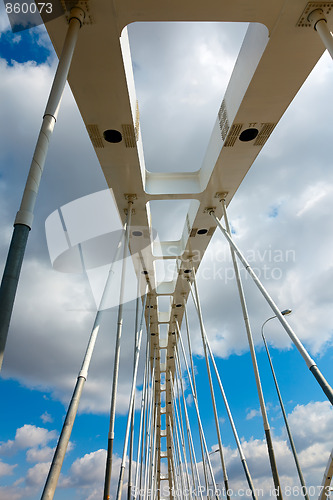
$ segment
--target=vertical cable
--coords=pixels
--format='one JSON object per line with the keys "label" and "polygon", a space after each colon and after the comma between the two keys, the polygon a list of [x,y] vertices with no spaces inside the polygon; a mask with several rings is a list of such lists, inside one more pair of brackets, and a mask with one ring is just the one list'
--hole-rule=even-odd
{"label": "vertical cable", "polygon": [[136,499],[137,494],[139,473],[139,469],[141,464],[141,458],[143,450],[142,451],[143,439],[143,424],[145,403],[146,391],[146,380],[148,373],[148,367],[147,367],[149,359],[149,347],[150,345],[149,340],[147,337],[146,350],[146,359],[145,363],[142,390],[141,404],[140,415],[140,420],[139,429],[137,454],[136,465],[135,477],[134,490],[134,495]]}
{"label": "vertical cable", "polygon": [[117,388],[118,384],[119,364],[121,339],[123,322],[123,305],[125,284],[126,268],[126,264],[128,252],[129,232],[131,223],[132,207],[133,202],[130,200],[128,204],[126,220],[126,226],[123,256],[121,279],[118,310],[117,330],[115,350],[114,368],[113,377],[109,428],[108,441],[107,455],[105,475],[104,491],[103,500],[110,500],[110,485],[111,481],[113,452],[114,432],[116,407]]}
{"label": "vertical cable", "polygon": [[[142,312],[138,337],[135,355],[135,359],[133,376],[131,389],[128,414],[127,423],[124,441],[122,461],[121,464],[119,476],[117,496],[117,500],[121,500],[123,482],[124,472],[126,464],[126,459],[127,451],[130,429],[132,418],[132,412],[134,412],[134,401],[135,395],[137,374],[138,368],[142,337],[143,328],[143,324],[145,312],[146,303],[148,288],[148,283],[145,292],[145,299],[144,297]],[[149,335],[150,320],[147,325],[148,327],[148,339]]]}
{"label": "vertical cable", "polygon": [[97,311],[84,357],[80,372],[79,372],[71,400],[57,445],[50,468],[46,481],[42,495],[42,500],[51,500],[54,496],[59,477],[64,459],[77,412],[83,388],[88,376],[88,371],[95,344],[104,313],[104,309],[107,304],[108,293],[112,282],[113,272],[113,265],[118,260],[122,246],[123,238],[122,233],[117,249],[116,253],[110,268],[98,311]]}
{"label": "vertical cable", "polygon": [[[255,379],[259,400],[267,446],[274,484],[278,499],[282,500],[282,493],[275,457],[273,445],[264,398],[256,356],[250,324],[248,315],[246,302],[239,270],[238,265],[233,247],[231,245],[230,247],[233,263],[242,311],[249,345]],[[227,229],[226,234],[230,237],[230,230],[224,200],[222,200],[222,205],[224,217]]]}
{"label": "vertical cable", "polygon": [[228,232],[224,228],[215,214],[214,210],[210,209],[209,212],[225,237],[229,243],[231,249],[235,252],[247,271],[262,294],[272,309],[287,333],[306,363],[309,369],[316,379],[325,394],[331,403],[333,405],[333,390],[326,380],[316,364],[304,347],[286,320],[277,306],[268,293],[235,243]]}
{"label": "vertical cable", "polygon": [[[195,469],[197,480],[198,488],[198,492],[200,496],[201,500],[203,500],[202,490],[198,468],[193,441],[190,423],[189,420],[186,401],[182,378],[178,372],[177,361],[175,364],[175,376],[177,381],[178,389],[180,384],[181,389],[183,405],[187,431],[188,437],[192,452]],[[174,394],[175,390],[172,380],[170,378],[173,389]]]}
{"label": "vertical cable", "polygon": [[192,267],[193,282],[195,297],[191,285],[190,288],[191,294],[196,307],[197,312],[199,321],[206,366],[209,382],[212,403],[213,407],[216,431],[218,440],[219,450],[221,464],[224,480],[225,489],[227,500],[230,500],[228,479],[226,467],[224,458],[222,440],[220,431],[219,420],[216,404],[214,391],[209,361],[205,339],[208,336],[205,330],[199,296],[194,267]]}
{"label": "vertical cable", "polygon": [[[184,307],[185,319],[187,338],[188,347],[192,376],[193,384],[195,395],[197,395],[196,380],[193,360],[192,349],[190,337],[188,317],[186,303],[184,297]],[[208,483],[207,473],[205,463],[206,462],[203,447],[203,442],[201,432],[199,432],[200,439],[200,443],[201,451],[203,459],[203,471],[207,495],[209,490]]]}
{"label": "vertical cable", "polygon": [[207,346],[211,359],[221,392],[232,429],[235,439],[246,478],[248,482],[252,495],[253,500],[257,500],[254,486],[252,480],[252,478],[249,471],[244,453],[241,444],[237,431],[225,393],[218,370],[216,364],[215,359],[213,354],[207,337],[205,338]]}
{"label": "vertical cable", "polygon": [[[194,392],[192,380],[189,370],[181,334],[178,324],[176,321],[178,336],[180,341],[184,362],[185,360],[186,369],[188,377],[190,384],[192,395],[197,415],[198,423],[202,433],[203,443],[207,459],[209,470],[212,480],[215,495],[218,500],[217,488],[213,471],[209,455],[205,437],[200,415],[197,397]],[[178,367],[180,372],[180,362],[178,354],[178,349],[176,344],[176,350],[175,350]]]}
{"label": "vertical cable", "polygon": [[[133,451],[134,430],[135,416],[135,401],[134,403],[131,418],[130,436],[129,455],[128,480],[127,500],[131,500],[132,488],[132,473]],[[139,316],[140,298],[140,294],[141,274],[138,274],[137,285],[136,313],[135,316],[135,339],[133,357],[133,374],[134,376],[135,354],[138,342],[139,328]]]}
{"label": "vertical cable", "polygon": [[173,400],[174,404],[172,409],[173,415],[173,419],[176,431],[177,431],[177,442],[179,449],[179,454],[180,452],[180,446],[179,442],[181,443],[184,460],[184,464],[183,468],[185,472],[187,487],[189,494],[190,498],[192,498],[192,494],[190,481],[189,477],[187,461],[186,456],[186,452],[184,438],[184,433],[182,428],[181,427],[180,419],[178,414],[177,403],[177,399],[174,394]]}

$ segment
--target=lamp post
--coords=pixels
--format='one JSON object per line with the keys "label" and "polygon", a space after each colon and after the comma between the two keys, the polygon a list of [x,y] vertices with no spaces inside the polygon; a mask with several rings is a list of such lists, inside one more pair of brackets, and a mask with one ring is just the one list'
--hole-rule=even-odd
{"label": "lamp post", "polygon": [[[295,462],[299,477],[302,488],[302,492],[304,496],[305,500],[309,500],[307,489],[302,472],[300,466],[296,450],[287,418],[278,384],[269,351],[264,334],[264,327],[267,322],[277,317],[278,316],[272,316],[265,321],[262,325],[261,329],[261,333],[267,354],[271,369],[278,397],[286,428],[290,443],[291,448]],[[291,309],[287,309],[280,312],[283,315],[287,315],[291,314],[292,310]]]}

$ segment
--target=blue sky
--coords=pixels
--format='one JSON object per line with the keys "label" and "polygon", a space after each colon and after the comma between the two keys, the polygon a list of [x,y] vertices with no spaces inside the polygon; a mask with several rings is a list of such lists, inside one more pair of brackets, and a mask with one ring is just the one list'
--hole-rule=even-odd
{"label": "blue sky", "polygon": [[[88,282],[84,276],[59,273],[51,266],[45,234],[45,221],[55,210],[79,198],[106,189],[104,179],[69,89],[67,88],[50,149],[14,313],[0,385],[4,409],[1,413],[0,460],[0,499],[38,499],[43,487],[48,467],[80,365],[94,316],[94,306]],[[333,381],[332,344],[332,242],[331,225],[333,178],[331,166],[332,150],[331,129],[333,64],[325,53],[318,65],[288,110],[250,171],[230,206],[230,217],[235,238],[263,279],[281,309],[292,308],[290,323],[315,358],[328,381]],[[199,168],[246,26],[203,25],[131,26],[132,50],[147,168],[163,171],[170,163],[178,170]],[[2,11],[0,47],[1,68],[0,149],[0,219],[3,230],[0,244],[1,266],[4,262],[15,216],[55,68],[56,59],[43,28],[12,34]],[[212,344],[228,398],[256,486],[268,489],[271,483],[257,396],[235,282],[229,273],[232,265],[222,235],[216,233],[201,266],[198,280],[207,332]],[[56,498],[94,500],[101,497],[108,421],[116,313],[114,309],[106,313],[71,440]],[[318,386],[277,321],[272,320],[265,330],[308,485],[319,486],[333,442],[332,410]],[[272,314],[254,286],[242,273],[270,421],[276,445],[276,453],[283,484],[298,485],[267,361],[260,338],[260,326]],[[117,423],[116,458],[121,455],[129,386],[128,371],[133,356],[129,341],[133,332],[134,302],[125,305],[126,315]],[[198,393],[209,449],[217,449],[212,412],[207,401],[207,384],[198,324],[193,307],[189,304],[190,321],[198,380]],[[245,484],[224,409],[218,394],[222,436],[231,485],[236,488]],[[175,146],[173,157],[165,137],[168,131]],[[221,479],[216,455],[212,459],[219,483]],[[193,403],[189,414],[195,422]],[[174,96],[185,95],[180,104]],[[156,124],[156,116],[166,117]]]}

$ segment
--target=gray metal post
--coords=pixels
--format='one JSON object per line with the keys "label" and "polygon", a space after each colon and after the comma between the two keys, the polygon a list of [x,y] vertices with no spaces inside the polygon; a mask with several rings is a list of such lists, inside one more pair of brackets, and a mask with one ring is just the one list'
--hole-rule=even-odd
{"label": "gray metal post", "polygon": [[155,380],[156,358],[156,348],[154,348],[153,357],[153,366],[151,374],[151,378],[150,395],[148,405],[149,408],[147,425],[146,430],[146,440],[145,463],[144,486],[144,497],[146,497],[147,493],[148,470],[149,466],[151,449],[151,433],[154,416],[153,408],[155,404]]}
{"label": "gray metal post", "polygon": [[[184,460],[186,479],[187,484],[189,493],[189,497],[192,498],[192,493],[190,481],[189,477],[187,460],[186,455],[186,451],[183,426],[182,417],[180,420],[177,407],[177,399],[175,395],[173,395],[173,401],[174,405],[173,410],[173,419],[175,423],[175,427],[177,425],[179,430],[180,442],[181,442],[184,459]],[[170,379],[171,381],[171,376]]]}
{"label": "gray metal post", "polygon": [[[131,419],[130,436],[129,455],[128,482],[127,500],[131,500],[132,485],[133,487],[132,480],[132,473],[133,451],[134,429],[134,422],[135,410],[134,412],[135,405],[133,405]],[[139,317],[140,295],[140,285],[141,279],[140,281],[141,274],[138,275],[137,286],[136,313],[135,318],[135,338],[133,358],[133,374],[134,376],[135,358],[136,350],[138,342],[139,326]]]}
{"label": "gray metal post", "polygon": [[[195,452],[192,435],[187,408],[184,388],[183,381],[181,375],[178,371],[177,362],[175,365],[175,378],[177,382],[177,390],[181,389],[184,411],[188,440],[191,448],[195,469],[198,487],[198,490],[201,500],[203,500],[202,489],[200,479]],[[174,385],[172,380],[172,376],[170,376],[171,386],[175,398],[175,390]],[[175,357],[176,359],[176,352]]]}
{"label": "gray metal post", "polygon": [[[187,361],[186,357],[180,329],[177,320],[176,322],[177,330],[183,356],[190,385],[192,395],[195,406],[197,416],[198,424],[202,434],[203,443],[205,452],[207,459],[208,468],[211,476],[214,489],[215,496],[217,500],[219,500],[217,493],[217,488],[216,484],[213,470],[210,459],[204,432],[201,420],[197,396],[194,391],[192,380]],[[180,359],[179,358],[177,344],[176,346],[175,354],[176,354],[175,358],[178,364],[178,370],[181,375]]]}
{"label": "gray metal post", "polygon": [[[186,458],[186,443],[185,436],[183,418],[182,416],[181,405],[180,395],[179,390],[177,396],[174,394],[176,413],[180,415],[180,425],[182,436],[182,441],[184,449],[183,453]],[[192,456],[192,452],[190,444],[188,439],[188,445],[190,462],[192,479],[192,487],[190,484],[190,494],[192,498],[192,492],[196,490],[195,482],[194,465]],[[177,408],[177,403],[176,398],[178,397],[179,414]],[[187,459],[185,465],[187,470]]]}
{"label": "gray metal post", "polygon": [[135,499],[137,495],[138,481],[139,471],[139,467],[141,464],[141,457],[143,442],[142,436],[144,432],[143,427],[144,412],[146,396],[146,382],[148,371],[148,364],[149,342],[147,339],[146,349],[145,360],[146,358],[144,372],[142,394],[141,401],[140,418],[139,431],[138,435],[139,439],[137,449],[136,469],[135,473],[134,494]]}
{"label": "gray metal post", "polygon": [[112,467],[112,457],[113,451],[114,431],[117,389],[118,383],[119,363],[121,339],[123,320],[123,306],[126,270],[126,262],[128,253],[129,231],[131,223],[132,206],[133,202],[129,200],[128,204],[125,235],[124,242],[123,257],[121,279],[119,298],[116,341],[113,378],[110,415],[110,420],[108,438],[108,442],[106,466],[103,500],[109,500],[110,496],[110,487]]}
{"label": "gray metal post", "polygon": [[41,500],[49,500],[53,499],[65,455],[75,419],[80,399],[84,384],[87,378],[89,366],[105,308],[113,275],[113,265],[118,260],[122,246],[123,236],[122,234],[112,265],[111,264],[108,276],[98,311],[97,311],[84,358],[73,393],[66,417],[58,443],[42,495]]}
{"label": "gray metal post", "polygon": [[221,393],[226,409],[230,423],[235,439],[244,471],[250,489],[252,493],[253,500],[257,500],[256,494],[250,473],[247,464],[246,460],[237,431],[226,396],[215,360],[214,356],[212,352],[210,344],[206,335],[206,342],[207,346],[214,369],[219,385]]}
{"label": "gray metal post", "polygon": [[[140,325],[135,354],[135,360],[133,374],[131,391],[130,395],[128,415],[124,441],[123,453],[120,471],[119,476],[117,495],[116,499],[120,500],[122,493],[123,482],[124,472],[126,464],[126,459],[129,436],[132,418],[132,414],[134,413],[134,403],[136,386],[136,382],[139,362],[139,358],[141,346],[143,327],[143,322],[145,313],[147,293],[148,291],[148,285],[147,285],[144,298],[141,318]],[[149,328],[150,326],[148,322],[148,333],[147,337],[149,340]]]}
{"label": "gray metal post", "polygon": [[79,374],[77,380],[73,394],[66,416],[50,469],[42,495],[40,500],[52,500],[54,496],[55,491],[68,444],[76,416],[78,407],[84,384],[87,378],[88,370],[93,350],[99,329],[99,325],[96,325],[91,334],[83,363]]}
{"label": "gray metal post", "polygon": [[328,27],[326,18],[323,10],[320,8],[314,10],[308,15],[308,19],[312,24],[314,29],[319,35],[323,43],[333,59],[333,38],[331,33]]}
{"label": "gray metal post", "polygon": [[[194,368],[192,350],[190,337],[189,332],[189,327],[187,311],[185,297],[184,298],[184,309],[186,329],[189,354],[191,368],[193,385],[195,395],[197,395],[196,383],[195,376],[195,372]],[[199,432],[201,452],[203,461],[203,471],[205,483],[207,493],[209,489],[207,473],[205,465],[205,457],[203,445],[203,441],[200,428],[199,427]]]}
{"label": "gray metal post", "polygon": [[213,209],[210,209],[209,212],[236,254],[268,303],[289,336],[302,356],[308,367],[318,382],[329,401],[333,404],[333,390],[322,374],[314,361],[304,347],[288,323],[284,318],[279,309],[270,296],[265,288],[262,284],[241,252],[231,237],[222,225],[216,216]]}
{"label": "gray metal post", "polygon": [[[253,340],[244,293],[239,271],[238,264],[236,260],[234,251],[232,247],[230,247],[234,268],[237,284],[240,299],[247,335],[251,356],[255,378],[264,428],[266,439],[266,441],[275,489],[277,493],[277,498],[282,500],[282,493],[275,457],[268,419],[259,373]],[[223,217],[224,216],[226,227],[226,233],[230,238],[230,229],[225,206],[225,202],[222,198]]]}
{"label": "gray metal post", "polygon": [[264,334],[264,326],[267,322],[276,316],[270,318],[264,322],[261,328],[261,332],[264,344],[268,358],[277,393],[286,428],[288,434],[289,440],[295,463],[299,477],[300,481],[302,487],[301,490],[305,499],[309,500],[309,495],[308,497],[307,489],[298,458],[297,453],[291,432],[283,403],[281,394],[279,388],[273,365],[269,351]]}
{"label": "gray metal post", "polygon": [[81,8],[72,8],[70,15],[69,26],[47,105],[45,111],[41,128],[34,153],[20,207],[14,223],[14,228],[0,289],[0,370],[2,365],[6,342],[18,284],[29,233],[32,226],[34,208],[50,140],[52,135],[69,70],[80,27],[86,14]]}
{"label": "gray metal post", "polygon": [[194,267],[192,265],[192,273],[195,297],[194,298],[192,287],[190,287],[191,292],[194,303],[195,304],[198,316],[203,346],[207,372],[208,376],[212,402],[213,406],[214,415],[216,430],[218,441],[220,458],[223,475],[226,494],[227,500],[230,500],[229,485],[227,471],[224,458],[222,440],[220,431],[219,420],[216,404],[211,372],[207,350],[206,341],[207,336],[204,325],[199,295]]}

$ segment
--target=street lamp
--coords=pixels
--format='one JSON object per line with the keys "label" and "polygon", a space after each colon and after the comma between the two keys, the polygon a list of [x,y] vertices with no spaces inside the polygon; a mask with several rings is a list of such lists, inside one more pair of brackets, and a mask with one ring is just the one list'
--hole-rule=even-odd
{"label": "street lamp", "polygon": [[[277,317],[278,316],[272,316],[266,320],[263,324],[261,328],[261,333],[269,361],[275,385],[281,409],[283,416],[291,447],[294,458],[300,481],[302,488],[302,492],[306,500],[309,500],[307,489],[298,459],[297,453],[291,433],[283,403],[281,395],[276,377],[271,358],[269,351],[264,334],[264,325],[269,321]],[[287,315],[291,314],[292,310],[291,309],[287,309],[280,312],[283,315]]]}

